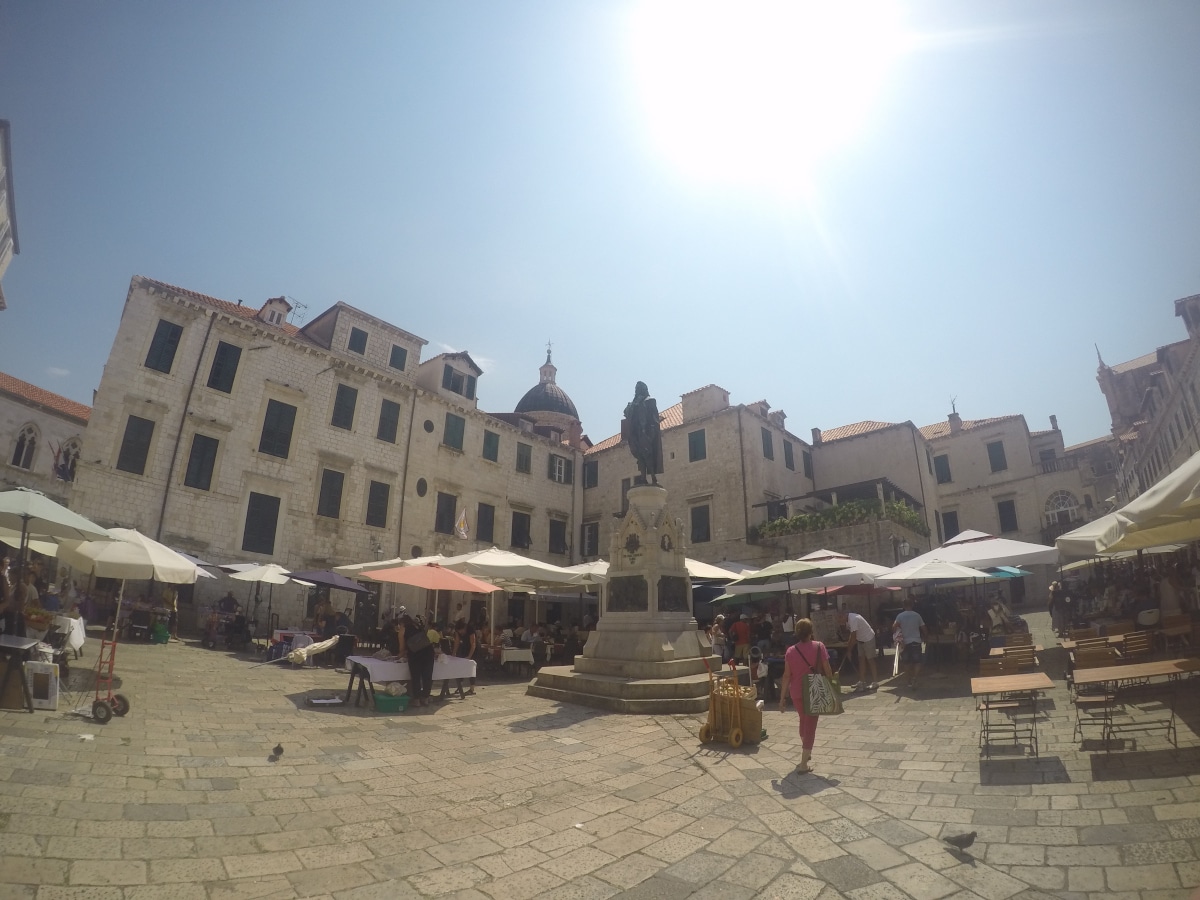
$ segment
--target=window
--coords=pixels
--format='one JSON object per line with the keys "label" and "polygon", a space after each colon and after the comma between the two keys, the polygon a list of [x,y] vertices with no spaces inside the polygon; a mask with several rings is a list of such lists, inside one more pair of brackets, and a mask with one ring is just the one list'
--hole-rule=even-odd
{"label": "window", "polygon": [[140,475],[144,473],[155,422],[131,414],[128,419],[116,466],[118,470]]}
{"label": "window", "polygon": [[75,477],[77,464],[80,454],[80,445],[77,440],[73,439],[66,444],[61,446],[54,456],[54,474],[57,479],[72,483]]}
{"label": "window", "polygon": [[335,519],[340,517],[342,492],[344,484],[344,473],[329,469],[322,469],[320,490],[317,508],[317,515]]}
{"label": "window", "polygon": [[811,452],[807,450],[802,450],[802,457],[803,473],[806,478],[811,479],[813,478],[813,462]]}
{"label": "window", "polygon": [[448,363],[444,366],[442,387],[472,400],[475,395],[476,378],[472,375],[466,375],[454,369]]}
{"label": "window", "polygon": [[483,437],[483,441],[482,454],[483,458],[494,462],[498,461],[499,449],[499,434],[485,429]]}
{"label": "window", "polygon": [[926,448],[926,454],[927,466],[929,474],[933,476],[934,472],[932,454],[928,448]]}
{"label": "window", "polygon": [[274,553],[276,532],[280,503],[279,497],[250,492],[248,500],[242,547],[243,551],[270,555]]}
{"label": "window", "polygon": [[628,511],[629,504],[627,495],[632,485],[632,479],[626,478],[621,480],[621,508],[620,515],[624,516]]}
{"label": "window", "polygon": [[531,473],[532,469],[532,445],[517,442],[516,467],[516,472]]}
{"label": "window", "polygon": [[556,454],[549,454],[548,461],[548,476],[551,480],[561,484],[573,484],[573,461],[565,458]]}
{"label": "window", "polygon": [[[1060,490],[1052,493],[1048,498],[1044,507],[1044,520],[1047,525],[1066,524],[1073,522],[1078,518],[1078,502],[1071,491]],[[1088,497],[1089,503],[1088,508],[1090,509],[1090,497]]]}
{"label": "window", "polygon": [[711,541],[710,518],[710,508],[707,504],[700,506],[694,506],[690,508],[690,537],[693,544]]}
{"label": "window", "polygon": [[399,404],[391,400],[383,399],[381,402],[379,420],[377,431],[377,438],[390,443],[395,443],[397,439],[399,419],[401,410]]}
{"label": "window", "polygon": [[582,523],[580,537],[582,556],[586,558],[595,557],[599,556],[599,522]]}
{"label": "window", "polygon": [[389,367],[402,371],[406,368],[408,349],[398,345],[392,345],[389,358]]}
{"label": "window", "polygon": [[357,389],[344,384],[338,384],[335,399],[330,426],[352,431],[358,392]]}
{"label": "window", "polygon": [[772,521],[788,517],[788,506],[786,502],[777,500],[772,500],[767,502],[767,520]]}
{"label": "window", "polygon": [[18,436],[11,461],[11,465],[24,469],[31,469],[37,441],[37,429],[32,425],[26,425]]}
{"label": "window", "polygon": [[356,327],[351,327],[348,342],[348,350],[362,356],[366,351],[368,334],[365,331]]}
{"label": "window", "polygon": [[785,466],[788,470],[795,471],[795,464],[793,446],[791,442],[784,440],[783,442],[784,460]]}
{"label": "window", "polygon": [[699,429],[688,434],[688,442],[689,462],[694,462],[706,459],[706,433],[704,429]]}
{"label": "window", "polygon": [[987,443],[987,450],[992,473],[1003,471],[1007,469],[1007,465],[1003,443],[999,441]]}
{"label": "window", "polygon": [[457,498],[453,495],[438,492],[434,531],[438,533],[445,534],[453,534],[456,517],[456,508]]}
{"label": "window", "polygon": [[390,497],[390,484],[371,480],[369,486],[365,522],[368,526],[379,527],[386,527]]}
{"label": "window", "polygon": [[514,511],[512,515],[511,546],[526,549],[532,545],[531,534],[531,516],[525,513]]}
{"label": "window", "polygon": [[555,554],[563,555],[568,553],[567,534],[567,523],[561,520],[551,519],[549,522],[549,541],[548,548],[550,553]]}
{"label": "window", "polygon": [[149,351],[145,361],[145,367],[168,374],[171,372],[175,356],[182,333],[182,326],[165,320],[159,320]]}
{"label": "window", "polygon": [[944,542],[943,529],[943,520],[940,511],[935,510],[935,521],[938,543],[940,544]]}
{"label": "window", "polygon": [[185,473],[184,482],[186,486],[205,491],[210,490],[212,474],[214,470],[219,441],[209,436],[197,433],[193,437],[188,461]]}
{"label": "window", "polygon": [[585,489],[598,487],[598,461],[585,461],[583,464],[583,486]]}
{"label": "window", "polygon": [[773,436],[770,430],[763,426],[761,429],[763,453],[765,459],[770,460],[774,460],[773,440]]}
{"label": "window", "polygon": [[944,541],[948,541],[959,533],[958,514],[956,510],[951,512],[944,512],[942,515],[942,522],[945,533]]}
{"label": "window", "polygon": [[1015,504],[1015,500],[1005,500],[997,502],[997,509],[1001,533],[1006,533],[1018,531],[1018,525]]}
{"label": "window", "polygon": [[938,484],[943,484],[950,483],[952,480],[948,455],[944,455],[934,456],[934,467],[936,480]]}
{"label": "window", "polygon": [[208,387],[226,393],[231,393],[236,373],[240,362],[241,348],[223,341],[219,341],[213,359],[207,384]]}
{"label": "window", "polygon": [[1044,462],[1053,462],[1056,458],[1056,452],[1054,448],[1049,448],[1047,449],[1043,449],[1039,451],[1039,461]]}
{"label": "window", "polygon": [[288,458],[297,409],[295,406],[271,399],[268,403],[259,445],[259,452],[285,459]]}
{"label": "window", "polygon": [[465,419],[452,413],[446,413],[443,440],[443,445],[461,451],[463,447],[465,427]]}
{"label": "window", "polygon": [[482,542],[486,542],[490,543],[494,542],[494,529],[495,509],[493,505],[480,502],[477,508],[477,539]]}
{"label": "window", "polygon": [[1094,506],[1092,496],[1089,494],[1085,494],[1084,497],[1085,508],[1089,511],[1093,510]]}

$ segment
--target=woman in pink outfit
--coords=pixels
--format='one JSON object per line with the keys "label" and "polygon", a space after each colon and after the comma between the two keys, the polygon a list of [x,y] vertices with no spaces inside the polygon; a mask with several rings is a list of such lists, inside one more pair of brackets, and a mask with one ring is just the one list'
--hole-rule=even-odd
{"label": "woman in pink outfit", "polygon": [[783,675],[779,709],[783,713],[789,694],[793,699],[793,704],[799,716],[799,730],[802,746],[802,758],[795,771],[802,773],[811,772],[810,760],[819,717],[806,715],[803,711],[802,692],[803,676],[810,673],[823,674],[832,678],[832,672],[826,647],[821,642],[813,640],[813,625],[810,619],[805,618],[795,622],[795,633],[797,640],[785,653],[785,667]]}

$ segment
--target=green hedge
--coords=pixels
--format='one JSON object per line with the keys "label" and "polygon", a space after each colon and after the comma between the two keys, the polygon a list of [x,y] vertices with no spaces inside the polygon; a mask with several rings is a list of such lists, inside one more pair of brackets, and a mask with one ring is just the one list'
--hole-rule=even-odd
{"label": "green hedge", "polygon": [[929,529],[919,514],[907,505],[897,502],[886,502],[881,513],[878,501],[855,500],[843,503],[817,512],[801,513],[791,517],[772,520],[757,527],[756,538],[780,537],[791,534],[820,531],[832,528],[851,526],[881,519],[886,519],[924,536],[929,536]]}

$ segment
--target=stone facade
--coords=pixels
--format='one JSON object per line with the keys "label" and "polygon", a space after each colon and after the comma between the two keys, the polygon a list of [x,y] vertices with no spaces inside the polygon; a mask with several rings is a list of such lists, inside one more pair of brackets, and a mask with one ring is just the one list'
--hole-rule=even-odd
{"label": "stone facade", "polygon": [[0,489],[26,487],[40,491],[63,505],[70,505],[77,462],[91,411],[88,407],[0,372],[0,449],[3,453],[3,465],[0,469]]}
{"label": "stone facade", "polygon": [[[420,364],[422,339],[341,302],[298,329],[286,321],[290,305],[280,297],[255,310],[140,277],[133,280],[98,394],[79,469],[73,508],[99,522],[134,527],[169,544],[217,562],[273,561],[294,569],[312,569],[395,555],[456,553],[514,542],[513,511],[529,516],[528,555],[567,565],[574,561],[570,526],[582,502],[573,473],[579,469],[578,452],[478,410],[474,387],[481,373],[465,354],[448,355]],[[492,534],[480,535],[479,503],[494,507]],[[550,477],[552,455],[568,461],[565,480]],[[556,520],[567,537],[551,551],[549,542]],[[452,375],[473,375],[471,398],[465,396],[465,380]]]}
{"label": "stone facade", "polygon": [[1099,358],[1097,380],[1109,407],[1118,464],[1117,505],[1123,505],[1140,494],[1200,449],[1200,294],[1175,300],[1175,312],[1184,322],[1188,335],[1187,339],[1161,347],[1136,359],[1109,367]]}

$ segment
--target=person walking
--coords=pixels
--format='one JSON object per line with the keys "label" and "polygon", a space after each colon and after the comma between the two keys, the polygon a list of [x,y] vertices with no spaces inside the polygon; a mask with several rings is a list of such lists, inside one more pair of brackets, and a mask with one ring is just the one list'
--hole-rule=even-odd
{"label": "person walking", "polygon": [[[858,651],[858,682],[854,687],[854,691],[876,690],[878,686],[876,655],[876,636],[874,630],[864,617],[854,612],[840,610],[838,614],[840,626],[848,629],[849,634],[845,656],[849,657],[857,645]],[[869,670],[870,679],[868,683],[866,679]]]}
{"label": "person walking", "polygon": [[904,601],[904,610],[896,616],[895,625],[901,636],[901,643],[897,650],[901,655],[901,663],[908,667],[908,687],[915,689],[923,658],[922,645],[927,636],[926,624],[920,614],[915,611],[912,597],[907,597]]}
{"label": "person walking", "polygon": [[789,695],[799,716],[799,731],[802,747],[802,759],[795,769],[799,774],[813,771],[810,764],[819,717],[805,714],[803,710],[803,676],[809,674],[821,674],[832,678],[828,652],[823,643],[813,640],[813,623],[809,618],[798,619],[795,626],[796,642],[786,650],[779,707],[779,711],[783,712]]}
{"label": "person walking", "polygon": [[410,673],[410,695],[415,706],[425,706],[429,704],[435,655],[434,643],[429,636],[428,630],[419,616],[415,619],[406,614],[399,619],[398,628],[401,651],[407,655]]}

